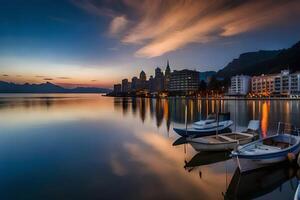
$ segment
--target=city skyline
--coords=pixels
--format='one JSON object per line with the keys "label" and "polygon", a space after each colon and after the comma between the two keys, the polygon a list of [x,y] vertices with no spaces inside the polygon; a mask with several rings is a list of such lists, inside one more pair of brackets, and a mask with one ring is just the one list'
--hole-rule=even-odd
{"label": "city skyline", "polygon": [[75,0],[55,1],[34,1],[26,2],[18,0],[12,1],[5,0],[0,7],[0,58],[1,80],[19,83],[39,83],[49,81],[65,87],[92,86],[112,88],[113,84],[125,78],[136,76],[143,69],[147,75],[153,74],[154,68],[165,66],[166,61],[170,59],[170,64],[173,70],[188,69],[201,71],[218,70],[242,53],[261,49],[270,50],[287,48],[299,40],[300,25],[298,20],[300,11],[299,1],[245,1],[237,3],[230,1],[219,1],[214,4],[208,4],[204,1],[145,1],[143,5],[134,0],[114,1]]}

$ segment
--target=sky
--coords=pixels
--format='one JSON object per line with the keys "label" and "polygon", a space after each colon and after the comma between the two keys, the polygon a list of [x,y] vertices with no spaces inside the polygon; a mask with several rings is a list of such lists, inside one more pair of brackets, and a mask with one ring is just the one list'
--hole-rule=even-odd
{"label": "sky", "polygon": [[49,81],[66,87],[87,86],[94,86],[111,88],[114,83],[119,83],[121,79],[139,75],[140,70],[144,70],[148,77],[154,74],[155,67],[160,67],[164,70],[168,59],[172,70],[187,68],[201,71],[218,70],[240,54],[245,52],[261,50],[271,50],[287,48],[300,40],[300,0],[245,0],[241,1],[225,0],[94,0],[0,0],[0,80],[19,83],[40,83]]}

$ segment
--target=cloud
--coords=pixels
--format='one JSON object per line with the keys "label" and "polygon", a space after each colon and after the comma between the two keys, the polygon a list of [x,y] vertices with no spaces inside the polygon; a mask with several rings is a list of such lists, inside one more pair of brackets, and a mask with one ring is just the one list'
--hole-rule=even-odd
{"label": "cloud", "polygon": [[281,1],[265,0],[240,1],[224,0],[211,1],[201,0],[146,0],[142,3],[138,0],[102,1],[87,0],[83,1],[75,1],[84,9],[93,14],[107,16],[111,18],[110,26],[108,28],[111,35],[119,35],[121,43],[139,46],[134,55],[138,57],[155,57],[184,47],[192,43],[207,43],[222,38],[230,37],[241,34],[273,26],[279,26],[285,23],[290,23],[294,20],[300,17],[300,1],[294,0]]}
{"label": "cloud", "polygon": [[44,78],[46,76],[39,75],[34,76],[37,78]]}
{"label": "cloud", "polygon": [[69,77],[57,77],[57,79],[63,79],[67,80],[68,79],[72,79]]}
{"label": "cloud", "polygon": [[96,82],[98,80],[91,80],[91,82]]}
{"label": "cloud", "polygon": [[45,78],[42,80],[49,81],[54,80],[51,78]]}
{"label": "cloud", "polygon": [[109,30],[110,34],[115,35],[116,35],[122,32],[126,27],[128,23],[128,21],[126,17],[124,16],[116,16],[118,17],[114,17],[110,24],[110,26]]}
{"label": "cloud", "polygon": [[8,77],[10,75],[4,74],[1,75],[4,77]]}

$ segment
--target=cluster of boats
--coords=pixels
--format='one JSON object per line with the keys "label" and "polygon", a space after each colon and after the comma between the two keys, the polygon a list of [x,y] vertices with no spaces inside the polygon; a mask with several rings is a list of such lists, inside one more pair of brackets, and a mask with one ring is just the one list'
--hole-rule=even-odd
{"label": "cluster of boats", "polygon": [[276,133],[261,139],[259,133],[260,125],[260,121],[256,120],[252,120],[250,121],[246,130],[238,132],[231,132],[230,126],[234,124],[230,119],[230,113],[219,113],[211,115],[205,120],[198,121],[192,124],[191,128],[174,128],[174,131],[178,134],[197,151],[231,151],[230,155],[236,163],[241,173],[267,166],[287,160],[294,160],[299,152],[300,150],[300,139],[298,130],[295,135],[277,131]]}

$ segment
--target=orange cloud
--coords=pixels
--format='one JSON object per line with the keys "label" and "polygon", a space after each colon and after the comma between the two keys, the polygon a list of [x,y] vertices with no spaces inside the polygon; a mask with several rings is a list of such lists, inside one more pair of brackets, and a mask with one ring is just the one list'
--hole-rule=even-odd
{"label": "orange cloud", "polygon": [[[138,0],[131,0],[111,1],[109,4],[101,3],[90,0],[81,2],[83,8],[93,13],[97,12],[113,18],[109,28],[112,35],[122,32],[120,36],[120,41],[125,44],[131,44],[141,46],[135,53],[135,56],[142,57],[156,57],[183,47],[192,43],[206,43],[221,38],[228,37],[255,30],[273,25],[279,25],[286,22],[300,17],[300,1],[293,0],[287,1],[258,0],[246,1],[232,1],[220,0],[214,1],[196,0],[146,0],[142,3]],[[127,22],[130,21],[130,26]]]}

